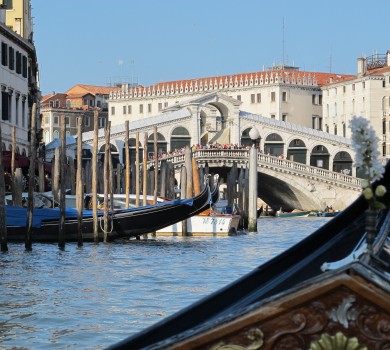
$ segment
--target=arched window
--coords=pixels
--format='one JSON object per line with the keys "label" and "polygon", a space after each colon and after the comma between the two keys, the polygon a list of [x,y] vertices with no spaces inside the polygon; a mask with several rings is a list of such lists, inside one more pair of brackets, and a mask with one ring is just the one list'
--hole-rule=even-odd
{"label": "arched window", "polygon": [[191,138],[189,133],[187,129],[183,127],[179,126],[174,129],[172,133],[170,145],[170,150],[173,151],[176,149],[180,149],[186,146],[191,146]]}
{"label": "arched window", "polygon": [[53,133],[53,138],[55,139],[59,139],[59,131],[55,130]]}

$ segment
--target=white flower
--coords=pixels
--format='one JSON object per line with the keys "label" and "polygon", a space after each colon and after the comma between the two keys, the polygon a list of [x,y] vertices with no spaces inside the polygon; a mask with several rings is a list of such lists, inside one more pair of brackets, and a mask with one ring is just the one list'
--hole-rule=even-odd
{"label": "white flower", "polygon": [[361,167],[369,183],[379,180],[383,176],[384,168],[379,159],[380,154],[378,148],[379,139],[376,137],[375,132],[366,119],[362,117],[358,117],[354,116],[350,122],[350,126],[352,133],[352,145],[355,151],[355,167]]}

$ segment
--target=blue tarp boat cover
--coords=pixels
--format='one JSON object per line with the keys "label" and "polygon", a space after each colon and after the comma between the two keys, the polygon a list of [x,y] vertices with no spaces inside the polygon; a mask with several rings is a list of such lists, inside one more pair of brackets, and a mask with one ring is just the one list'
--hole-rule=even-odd
{"label": "blue tarp boat cover", "polygon": [[[6,226],[26,227],[27,223],[27,208],[9,206],[5,206],[6,216]],[[60,208],[44,208],[42,209],[33,209],[33,217],[32,228],[40,228],[42,221],[56,220],[60,219]],[[184,204],[189,206],[193,205],[193,198],[186,199],[176,199],[171,201],[159,203],[151,205],[119,210],[114,212],[110,212],[110,215],[114,215],[117,213],[134,212],[140,210],[144,210],[145,208],[158,207],[169,205],[175,205]],[[77,219],[78,212],[77,209],[71,208],[65,208],[65,219]],[[93,210],[83,210],[83,218],[89,218],[93,216]],[[102,211],[98,211],[98,216],[103,216],[104,212]]]}
{"label": "blue tarp boat cover", "polygon": [[[26,227],[27,223],[27,208],[16,207],[12,206],[5,206],[6,216],[6,226]],[[60,208],[45,208],[41,209],[33,209],[33,217],[32,228],[40,228],[42,221],[53,220],[59,220],[60,216]],[[68,208],[65,211],[65,219],[73,219],[77,218],[78,209]],[[83,217],[92,217],[92,210],[83,210]],[[101,213],[99,211],[98,215]]]}

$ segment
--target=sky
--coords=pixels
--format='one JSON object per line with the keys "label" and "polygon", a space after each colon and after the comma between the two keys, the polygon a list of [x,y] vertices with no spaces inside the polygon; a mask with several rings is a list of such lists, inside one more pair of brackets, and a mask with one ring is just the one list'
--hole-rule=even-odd
{"label": "sky", "polygon": [[267,1],[263,0],[136,0],[31,0],[34,29],[34,41],[38,57],[40,76],[40,87],[43,95],[55,92],[64,92],[77,84],[107,86],[119,82],[136,83],[147,86],[161,82],[263,71],[273,65],[287,64],[298,66],[300,70],[346,74],[357,74],[357,57],[385,54],[390,49],[389,26],[390,0],[364,1],[324,0],[320,1],[292,0]]}

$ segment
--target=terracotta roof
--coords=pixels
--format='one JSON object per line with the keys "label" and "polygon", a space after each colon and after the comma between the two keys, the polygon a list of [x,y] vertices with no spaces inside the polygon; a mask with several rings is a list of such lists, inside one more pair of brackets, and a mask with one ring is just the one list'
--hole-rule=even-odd
{"label": "terracotta roof", "polygon": [[[249,81],[263,78],[264,81],[267,75],[269,80],[272,75],[275,79],[276,75],[282,74],[284,81],[288,75],[290,81],[294,80],[296,81],[310,78],[313,82],[315,80],[317,85],[321,86],[324,85],[350,79],[356,76],[351,75],[340,74],[332,73],[325,73],[285,69],[283,70],[271,70],[256,72],[245,73],[228,75],[207,77],[205,78],[196,78],[192,79],[162,82],[146,87],[141,86],[137,86],[131,89],[131,91],[137,91],[145,89],[165,89],[173,87],[175,90],[176,86],[180,89],[181,85],[184,89],[187,85],[188,89],[191,84],[206,85],[214,84],[220,85],[220,83],[225,84],[226,80],[229,83],[232,79],[233,83],[237,80],[238,82],[247,80]],[[113,88],[109,91],[115,90]]]}
{"label": "terracotta roof", "polygon": [[46,100],[51,98],[55,96],[60,96],[62,97],[67,95],[63,93],[50,93],[52,94],[48,94],[41,97],[41,102],[47,101]]}
{"label": "terracotta roof", "polygon": [[90,93],[94,95],[109,95],[110,91],[118,89],[116,88],[104,86],[98,86],[90,85],[78,84],[65,92],[71,94],[75,92],[81,93],[81,91],[84,91]]}

